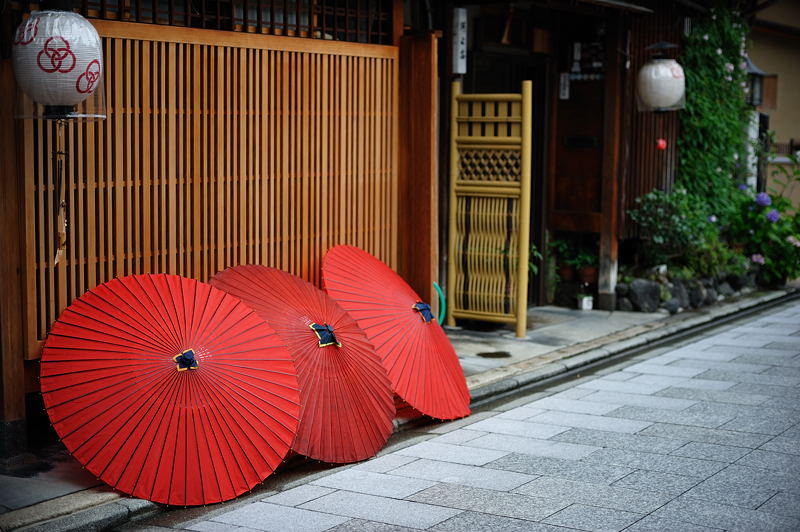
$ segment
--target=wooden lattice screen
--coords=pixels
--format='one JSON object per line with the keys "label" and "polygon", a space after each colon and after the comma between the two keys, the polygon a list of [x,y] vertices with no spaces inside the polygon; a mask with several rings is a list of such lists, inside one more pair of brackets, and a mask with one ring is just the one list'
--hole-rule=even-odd
{"label": "wooden lattice screen", "polygon": [[456,317],[510,323],[515,323],[517,336],[524,336],[526,330],[531,173],[532,83],[525,80],[521,94],[484,94],[462,95],[460,82],[453,82],[452,97],[450,179],[450,217],[448,271],[447,323],[454,325]]}
{"label": "wooden lattice screen", "polygon": [[64,178],[68,204],[69,239],[65,260],[54,266],[55,197],[51,159],[55,128],[50,123],[28,120],[22,122],[25,196],[25,289],[27,358],[36,358],[51,323],[72,300],[98,284],[117,276],[147,272],[173,273],[204,280],[223,268],[243,263],[257,263],[282,268],[318,284],[321,259],[328,248],[339,243],[355,244],[395,267],[397,259],[397,47],[194,30],[109,21],[94,21],[103,39],[106,64],[105,83],[108,120],[67,126],[65,143],[69,158]]}

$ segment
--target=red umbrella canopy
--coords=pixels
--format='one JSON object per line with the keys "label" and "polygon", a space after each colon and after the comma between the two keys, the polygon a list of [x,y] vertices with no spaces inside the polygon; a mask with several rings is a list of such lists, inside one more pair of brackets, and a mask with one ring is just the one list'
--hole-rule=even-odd
{"label": "red umbrella canopy", "polygon": [[426,304],[403,279],[382,262],[360,249],[350,246],[337,246],[327,251],[323,266],[323,279],[326,291],[350,313],[374,345],[388,372],[394,391],[411,406],[420,412],[438,419],[453,419],[468,416],[470,397],[462,369],[452,345]]}
{"label": "red umbrella canopy", "polygon": [[314,459],[335,463],[347,463],[366,459],[374,455],[386,442],[393,429],[392,420],[395,412],[389,379],[372,345],[353,319],[329,296],[311,284],[287,272],[258,265],[245,265],[231,268],[217,274],[210,280],[211,284],[243,300],[282,337],[294,357],[301,389],[301,419],[293,449],[297,452]]}
{"label": "red umbrella canopy", "polygon": [[61,314],[45,342],[41,363],[41,389],[52,424],[70,453],[91,472],[116,489],[141,498],[172,505],[199,505],[231,499],[245,492],[271,474],[288,453],[297,428],[299,416],[299,392],[294,363],[279,337],[243,302],[207,284],[173,275],[137,275],[115,279],[86,292]]}

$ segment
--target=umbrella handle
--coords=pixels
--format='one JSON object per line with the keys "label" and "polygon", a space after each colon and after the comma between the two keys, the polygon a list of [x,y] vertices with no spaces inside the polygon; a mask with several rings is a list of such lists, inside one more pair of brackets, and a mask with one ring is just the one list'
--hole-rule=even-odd
{"label": "umbrella handle", "polygon": [[437,292],[439,297],[440,311],[437,322],[440,326],[443,324],[446,312],[446,299],[442,290],[438,283],[434,281],[433,284]]}

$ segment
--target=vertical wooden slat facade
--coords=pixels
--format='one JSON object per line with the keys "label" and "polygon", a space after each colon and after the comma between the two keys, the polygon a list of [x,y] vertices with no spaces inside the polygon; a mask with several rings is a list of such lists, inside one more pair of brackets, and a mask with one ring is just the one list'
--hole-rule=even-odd
{"label": "vertical wooden slat facade", "polygon": [[523,81],[521,94],[479,94],[461,95],[461,82],[455,81],[452,87],[450,176],[450,196],[447,322],[453,326],[457,317],[516,324],[516,335],[521,338],[526,332],[531,175],[532,81]]}
{"label": "vertical wooden slat facade", "polygon": [[[629,159],[621,166],[624,170],[622,187],[620,237],[635,236],[636,227],[627,216],[627,210],[635,208],[635,200],[655,189],[668,191],[672,189],[677,169],[679,128],[679,112],[656,113],[638,111],[635,94],[636,74],[652,55],[645,47],[661,41],[665,41],[677,44],[682,42],[683,17],[675,3],[667,0],[660,0],[654,6],[655,14],[632,18],[630,34],[630,64],[626,87],[626,103],[623,114],[626,124]],[[665,138],[669,147],[665,150],[658,150],[656,144],[657,138]],[[670,57],[679,57],[679,49],[670,51]]]}
{"label": "vertical wooden slat facade", "polygon": [[93,21],[102,37],[106,61],[105,84],[108,119],[103,121],[65,126],[69,166],[65,174],[69,222],[67,259],[54,266],[55,202],[51,157],[55,128],[51,123],[27,120],[22,125],[25,238],[24,242],[25,338],[27,358],[39,357],[41,341],[62,309],[87,290],[116,276],[152,272],[172,273],[205,280],[218,271],[237,264],[253,262],[285,269],[318,284],[320,263],[326,249],[340,243],[358,245],[395,268],[397,260],[398,47],[171,28],[111,21]]}

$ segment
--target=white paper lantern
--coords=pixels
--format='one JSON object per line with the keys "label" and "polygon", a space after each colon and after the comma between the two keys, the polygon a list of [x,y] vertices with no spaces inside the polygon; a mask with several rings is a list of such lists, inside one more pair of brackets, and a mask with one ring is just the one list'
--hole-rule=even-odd
{"label": "white paper lantern", "polygon": [[48,106],[74,106],[86,100],[97,88],[103,73],[103,61],[101,41],[94,27],[79,14],[66,11],[43,11],[34,13],[18,27],[13,46],[13,67],[19,87],[36,102]]}
{"label": "white paper lantern", "polygon": [[685,83],[684,71],[679,63],[673,59],[665,58],[658,58],[649,60],[639,71],[637,82],[637,93],[639,97],[640,109],[645,110],[672,110],[682,108],[684,103]]}

